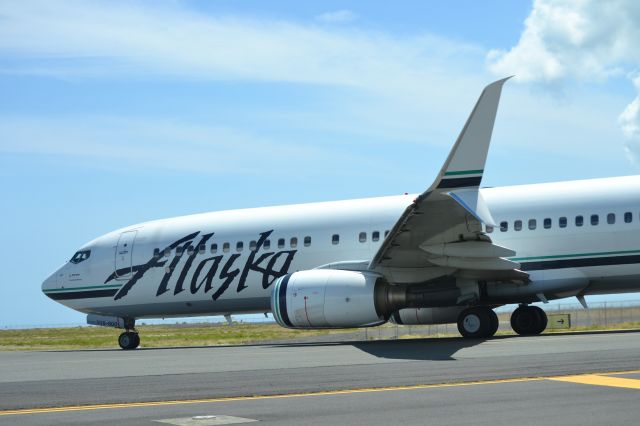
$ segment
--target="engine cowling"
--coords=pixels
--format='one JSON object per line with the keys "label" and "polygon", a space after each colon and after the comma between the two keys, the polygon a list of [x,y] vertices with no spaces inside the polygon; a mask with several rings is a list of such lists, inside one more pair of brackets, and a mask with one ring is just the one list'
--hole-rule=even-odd
{"label": "engine cowling", "polygon": [[457,322],[458,316],[467,306],[454,306],[452,307],[418,308],[412,308],[402,309],[394,313],[391,317],[391,322],[401,325],[422,325],[445,324]]}
{"label": "engine cowling", "polygon": [[387,291],[389,284],[381,277],[373,273],[341,270],[318,269],[292,273],[279,278],[275,283],[271,298],[271,306],[274,317],[280,326],[291,328],[310,329],[327,328],[342,328],[376,326],[386,322],[390,314],[385,303]]}

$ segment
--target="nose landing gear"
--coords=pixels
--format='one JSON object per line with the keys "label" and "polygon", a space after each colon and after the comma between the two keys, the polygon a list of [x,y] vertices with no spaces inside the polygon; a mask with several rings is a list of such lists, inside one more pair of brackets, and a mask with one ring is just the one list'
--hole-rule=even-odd
{"label": "nose landing gear", "polygon": [[120,347],[125,350],[130,350],[135,349],[139,346],[140,342],[140,338],[138,332],[132,331],[126,331],[119,335],[118,342]]}
{"label": "nose landing gear", "polygon": [[135,349],[139,346],[140,342],[140,338],[138,333],[135,329],[135,318],[124,318],[124,327],[126,331],[121,334],[118,339],[119,346],[124,350],[130,350]]}

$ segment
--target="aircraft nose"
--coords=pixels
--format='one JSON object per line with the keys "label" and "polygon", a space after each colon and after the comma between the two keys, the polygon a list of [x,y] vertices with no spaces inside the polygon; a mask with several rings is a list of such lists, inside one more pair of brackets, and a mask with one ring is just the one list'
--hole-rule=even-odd
{"label": "aircraft nose", "polygon": [[46,295],[52,290],[58,289],[57,280],[58,282],[57,277],[60,272],[59,268],[43,281],[41,288],[42,292]]}

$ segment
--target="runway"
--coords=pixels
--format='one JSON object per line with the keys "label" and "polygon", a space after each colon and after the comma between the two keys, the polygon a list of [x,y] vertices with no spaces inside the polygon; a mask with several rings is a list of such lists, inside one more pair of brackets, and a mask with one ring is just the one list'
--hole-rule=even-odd
{"label": "runway", "polygon": [[[602,424],[608,412],[607,423],[626,423],[640,416],[639,395],[640,379],[640,332],[577,333],[523,337],[500,337],[485,341],[456,338],[338,343],[286,344],[192,348],[143,349],[135,351],[104,350],[44,352],[3,352],[0,358],[0,423],[50,424],[99,423],[153,424],[158,420],[181,419],[179,424],[226,424],[212,418],[186,421],[197,415],[232,416],[238,418],[283,424],[353,424],[424,423],[427,418],[435,424],[473,423],[478,424],[535,423],[541,419],[572,424]],[[580,375],[574,381],[561,381],[566,375]],[[42,412],[6,410],[31,410],[54,407]],[[595,376],[582,376],[588,373],[603,373]]]}

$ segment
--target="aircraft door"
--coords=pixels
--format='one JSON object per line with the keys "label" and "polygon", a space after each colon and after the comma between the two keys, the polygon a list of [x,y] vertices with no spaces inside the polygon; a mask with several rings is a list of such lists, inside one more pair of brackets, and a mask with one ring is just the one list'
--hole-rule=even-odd
{"label": "aircraft door", "polygon": [[117,279],[127,279],[131,278],[132,272],[132,258],[134,241],[137,233],[137,231],[127,231],[120,235],[116,249],[115,264],[115,274]]}

